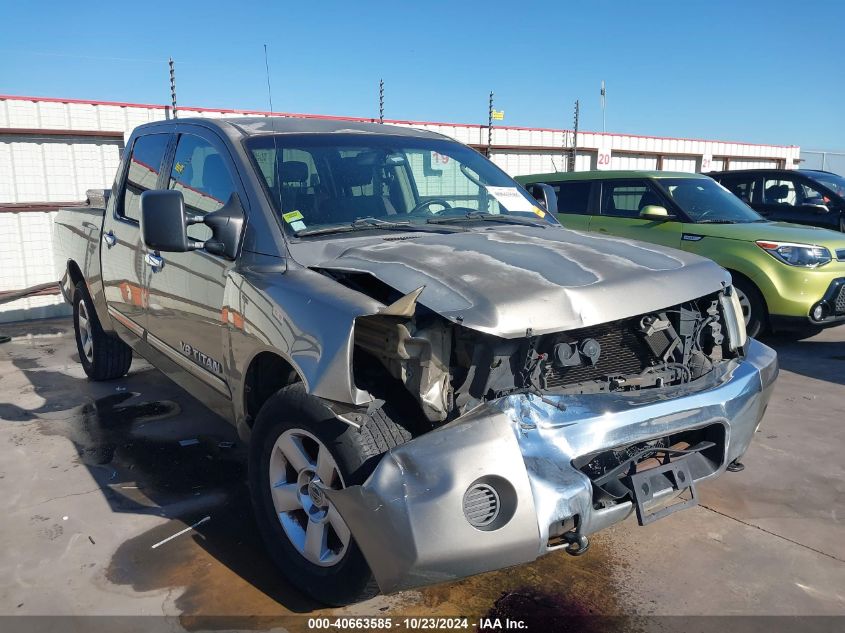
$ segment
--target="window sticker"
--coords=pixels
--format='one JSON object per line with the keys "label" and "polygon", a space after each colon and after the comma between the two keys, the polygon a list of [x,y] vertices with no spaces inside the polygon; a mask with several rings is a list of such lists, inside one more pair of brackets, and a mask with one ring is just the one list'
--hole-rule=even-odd
{"label": "window sticker", "polygon": [[185,165],[180,162],[177,162],[174,167],[174,169],[177,173],[182,174],[183,170],[184,172]]}
{"label": "window sticker", "polygon": [[541,218],[545,218],[545,211],[544,211],[540,208],[536,206],[535,205],[532,209],[535,214],[539,217]]}
{"label": "window sticker", "polygon": [[299,231],[304,229],[307,227],[303,221],[304,217],[299,210],[295,210],[290,212],[282,214],[283,219],[289,224],[294,231]]}
{"label": "window sticker", "polygon": [[516,187],[504,187],[486,186],[487,191],[503,206],[510,212],[534,212],[534,205],[524,196],[519,191]]}

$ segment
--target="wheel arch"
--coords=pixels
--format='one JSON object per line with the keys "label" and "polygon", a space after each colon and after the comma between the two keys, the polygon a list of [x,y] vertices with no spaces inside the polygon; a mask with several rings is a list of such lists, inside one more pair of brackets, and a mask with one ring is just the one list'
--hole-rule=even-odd
{"label": "wheel arch", "polygon": [[72,303],[74,290],[77,284],[81,282],[85,282],[81,269],[74,259],[68,259],[66,263],[65,269],[59,282],[60,288],[65,299],[68,303]]}
{"label": "wheel arch", "polygon": [[247,430],[251,430],[260,409],[272,395],[285,386],[299,382],[304,382],[301,376],[293,364],[277,352],[268,350],[262,350],[255,354],[249,363],[244,373],[244,378],[240,404],[243,412],[243,423]]}
{"label": "wheel arch", "polygon": [[762,303],[763,308],[765,312],[764,319],[764,325],[765,329],[771,329],[770,314],[770,310],[764,293],[761,289],[758,284],[753,281],[749,276],[732,268],[726,268],[730,274],[733,280],[739,279],[753,287],[757,292]]}

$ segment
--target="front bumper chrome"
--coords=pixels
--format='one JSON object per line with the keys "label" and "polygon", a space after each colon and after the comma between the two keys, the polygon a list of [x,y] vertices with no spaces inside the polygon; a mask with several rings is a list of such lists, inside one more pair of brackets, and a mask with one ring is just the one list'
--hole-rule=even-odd
{"label": "front bumper chrome", "polygon": [[[776,352],[755,340],[749,340],[744,359],[727,362],[692,385],[627,393],[551,396],[545,398],[564,405],[565,410],[526,394],[510,396],[481,405],[453,422],[388,452],[364,485],[326,492],[350,528],[384,593],[450,580],[532,561],[556,547],[549,542],[561,525],[577,525],[577,534],[588,535],[626,518],[634,509],[630,500],[595,510],[591,479],[572,465],[573,460],[612,448],[715,425],[724,427],[721,460],[709,471],[693,472],[696,482],[720,475],[729,463],[743,456],[765,411],[778,371]],[[489,483],[499,491],[503,520],[481,529],[472,526],[464,515],[464,494],[478,482]]]}

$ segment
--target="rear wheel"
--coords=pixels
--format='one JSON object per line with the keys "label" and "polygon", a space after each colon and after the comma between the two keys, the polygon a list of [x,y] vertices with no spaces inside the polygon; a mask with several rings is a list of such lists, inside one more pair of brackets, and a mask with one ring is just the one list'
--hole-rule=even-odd
{"label": "rear wheel", "polygon": [[84,283],[80,282],[76,285],[73,300],[73,310],[75,334],[80,361],[87,376],[94,381],[103,381],[117,378],[126,374],[132,362],[132,349],[121,340],[104,332],[96,314],[92,300]]}
{"label": "rear wheel", "polygon": [[741,306],[748,336],[753,337],[757,337],[765,331],[767,323],[767,312],[765,302],[761,294],[754,284],[742,278],[735,278],[733,285],[737,292],[737,297]]}
{"label": "rear wheel", "polygon": [[280,390],[265,403],[258,414],[250,442],[249,473],[250,492],[259,530],[272,560],[291,583],[316,600],[333,605],[344,605],[375,595],[377,588],[369,568],[348,527],[320,488],[340,489],[363,483],[372,471],[383,453],[409,440],[411,434],[396,423],[382,410],[376,411],[367,423],[358,430],[338,420],[320,400],[307,394],[303,383],[296,383]]}

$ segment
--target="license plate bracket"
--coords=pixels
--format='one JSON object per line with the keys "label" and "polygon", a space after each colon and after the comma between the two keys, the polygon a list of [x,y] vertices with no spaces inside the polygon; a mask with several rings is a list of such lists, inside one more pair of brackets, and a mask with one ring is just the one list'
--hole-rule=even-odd
{"label": "license plate bracket", "polygon": [[[630,486],[636,506],[636,513],[639,525],[643,526],[681,510],[697,505],[698,499],[693,478],[686,458],[681,458],[674,461],[634,474],[629,477]],[[674,498],[688,489],[690,497],[681,501],[667,505],[653,511],[648,511],[645,506],[654,501],[656,495],[668,495]],[[672,492],[666,492],[670,486]]]}

